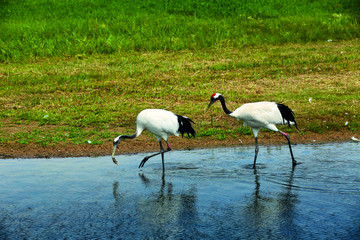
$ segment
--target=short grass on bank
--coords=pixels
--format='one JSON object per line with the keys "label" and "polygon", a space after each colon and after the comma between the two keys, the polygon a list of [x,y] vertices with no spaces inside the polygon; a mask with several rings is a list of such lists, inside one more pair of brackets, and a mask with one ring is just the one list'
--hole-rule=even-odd
{"label": "short grass on bank", "polygon": [[206,114],[204,111],[213,92],[221,92],[226,98],[229,109],[234,109],[244,103],[264,100],[282,102],[294,110],[302,134],[321,133],[331,130],[360,131],[360,92],[360,39],[348,41],[337,41],[305,44],[269,45],[241,49],[231,48],[215,48],[206,50],[125,52],[109,55],[92,55],[88,57],[46,58],[41,61],[4,64],[0,65],[0,144],[17,143],[21,144],[36,143],[43,146],[59,143],[80,144],[109,144],[117,134],[129,134],[135,130],[135,120],[138,113],[144,108],[163,108],[191,118],[195,121],[199,139],[213,137],[221,140],[231,136],[252,134],[250,129],[242,128],[241,124],[225,115],[219,104],[215,104]]}

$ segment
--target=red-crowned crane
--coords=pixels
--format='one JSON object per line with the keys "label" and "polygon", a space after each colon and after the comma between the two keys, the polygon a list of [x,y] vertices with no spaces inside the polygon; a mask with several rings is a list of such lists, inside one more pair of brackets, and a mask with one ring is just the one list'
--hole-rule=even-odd
{"label": "red-crowned crane", "polygon": [[[164,162],[164,153],[170,151],[171,151],[171,147],[168,141],[167,142],[168,137],[172,135],[179,136],[180,133],[183,136],[186,132],[189,137],[195,137],[195,131],[191,124],[193,121],[188,118],[183,116],[177,115],[169,111],[160,109],[147,109],[140,112],[137,117],[136,124],[136,132],[131,135],[121,135],[115,138],[113,142],[113,149],[112,158],[115,164],[118,164],[114,157],[115,151],[117,147],[122,140],[127,138],[132,139],[137,137],[145,130],[147,130],[155,135],[160,145],[160,152],[146,157],[140,162],[139,168],[143,167],[147,160],[157,155],[161,154],[162,158],[163,174],[165,169]],[[167,149],[165,151],[162,146],[161,139],[165,141],[167,145]]]}
{"label": "red-crowned crane", "polygon": [[297,124],[295,120],[293,111],[287,106],[283,104],[279,104],[274,102],[263,102],[247,103],[238,108],[232,112],[227,108],[224,97],[220,93],[215,93],[211,95],[210,102],[206,110],[207,111],[213,103],[219,100],[225,113],[230,116],[243,121],[247,125],[251,127],[255,138],[255,154],[253,167],[255,168],[257,156],[259,151],[258,141],[257,137],[259,132],[261,128],[264,128],[281,133],[287,139],[290,151],[292,162],[293,167],[298,164],[294,157],[292,152],[289,134],[286,133],[279,130],[278,129],[275,124],[280,124],[284,125],[287,124],[290,128],[290,124],[294,124],[299,131]]}

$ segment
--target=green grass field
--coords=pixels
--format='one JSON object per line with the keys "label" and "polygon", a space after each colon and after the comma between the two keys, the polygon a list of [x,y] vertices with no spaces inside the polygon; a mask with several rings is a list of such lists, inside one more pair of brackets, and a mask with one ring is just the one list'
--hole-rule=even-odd
{"label": "green grass field", "polygon": [[241,134],[250,135],[251,130],[239,127],[237,122],[226,117],[219,106],[212,107],[209,112],[203,113],[213,92],[220,92],[227,98],[229,109],[234,109],[243,103],[266,100],[285,103],[294,110],[303,134],[322,133],[331,130],[360,131],[360,117],[358,111],[360,107],[360,51],[359,4],[354,1],[329,0],[325,1],[195,1],[103,1],[99,0],[87,1],[1,1],[0,62],[0,144],[18,143],[23,144],[36,143],[43,146],[61,142],[75,144],[81,143],[104,144],[120,133],[132,133],[135,128],[134,122],[139,111],[146,108],[163,108],[191,118],[196,122],[198,137],[215,136],[220,139]]}
{"label": "green grass field", "polygon": [[182,1],[172,0],[161,1],[153,0],[134,0],[130,1],[104,0],[69,0],[65,1],[49,0],[26,0],[18,1],[2,0],[0,7],[1,24],[0,39],[0,62],[9,62],[27,60],[35,60],[51,57],[60,57],[82,55],[88,56],[96,54],[112,54],[126,51],[183,50],[195,50],[211,48],[242,48],[251,46],[272,45],[291,43],[305,43],[314,41],[339,40],[353,39],[360,37],[359,24],[360,5],[358,1],[348,0],[303,0],[299,1],[285,0],[254,0],[250,1],[226,0],[186,0]]}

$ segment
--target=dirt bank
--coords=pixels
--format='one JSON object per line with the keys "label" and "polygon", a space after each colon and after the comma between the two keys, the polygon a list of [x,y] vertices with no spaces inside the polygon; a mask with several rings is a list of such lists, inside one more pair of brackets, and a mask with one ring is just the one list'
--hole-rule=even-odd
{"label": "dirt bank", "polygon": [[[50,146],[41,146],[33,143],[29,144],[9,143],[5,145],[0,145],[0,158],[42,158],[65,157],[96,156],[102,156],[111,155],[112,147],[112,141],[110,140],[102,145],[78,144],[58,144]],[[197,139],[190,139],[178,137],[170,137],[169,140],[174,151],[178,150],[221,147],[247,146],[254,144],[253,136],[240,136],[237,138],[228,137],[221,141],[212,137]],[[332,131],[321,134],[312,133],[301,135],[298,133],[291,134],[291,140],[294,145],[299,144],[309,144],[331,142],[337,142],[352,141],[351,136],[360,137],[350,131]],[[151,138],[146,136],[141,136],[137,139],[133,140],[127,140],[120,143],[116,153],[117,155],[133,153],[158,151],[159,146],[155,138]],[[270,132],[262,132],[259,137],[259,145],[268,145],[287,144],[286,139],[279,134]],[[296,154],[296,146],[294,146],[294,151]]]}

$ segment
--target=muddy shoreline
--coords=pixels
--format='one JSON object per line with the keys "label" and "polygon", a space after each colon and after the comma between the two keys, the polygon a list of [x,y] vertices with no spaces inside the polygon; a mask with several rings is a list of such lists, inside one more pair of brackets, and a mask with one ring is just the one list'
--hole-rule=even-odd
{"label": "muddy shoreline", "polygon": [[[91,157],[111,155],[112,147],[112,140],[109,140],[102,145],[78,144],[62,143],[49,146],[42,146],[32,143],[28,144],[12,143],[8,143],[4,145],[0,145],[0,159],[32,158],[79,157],[91,156]],[[245,136],[239,136],[238,138],[228,137],[224,140],[219,140],[214,137],[206,137],[191,139],[176,137],[169,138],[173,151],[182,150],[186,150],[206,148],[229,147],[251,146],[255,144],[253,136],[247,135]],[[291,133],[291,141],[294,146],[294,151],[296,155],[296,144],[309,144],[335,142],[341,142],[352,141],[351,137],[355,137],[360,138],[358,135],[350,131],[333,131],[320,134],[312,133],[307,134]],[[157,152],[159,147],[157,141],[153,138],[146,136],[142,136],[134,140],[128,140],[121,142],[116,151],[116,155],[128,154],[144,152]],[[259,138],[260,152],[261,146],[270,145],[283,145],[287,144],[286,139],[277,133],[267,132],[263,132]]]}

